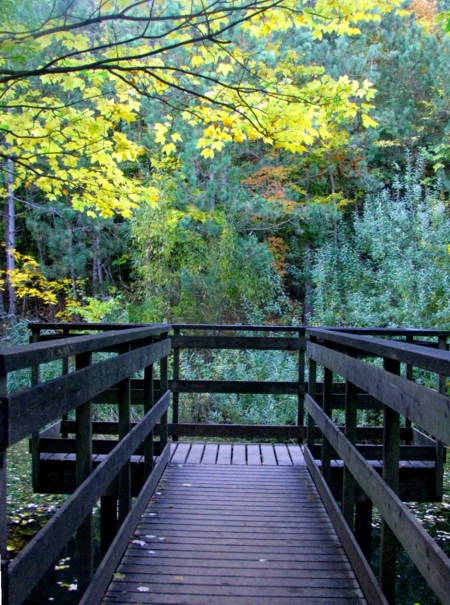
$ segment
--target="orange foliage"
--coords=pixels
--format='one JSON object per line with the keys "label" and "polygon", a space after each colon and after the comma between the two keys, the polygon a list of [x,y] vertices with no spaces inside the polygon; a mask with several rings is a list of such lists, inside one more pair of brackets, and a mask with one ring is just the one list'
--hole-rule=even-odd
{"label": "orange foliage", "polygon": [[275,269],[279,275],[283,276],[285,271],[286,265],[286,261],[285,259],[287,250],[289,249],[289,246],[285,243],[281,237],[270,236],[267,240],[268,246],[277,261],[273,264]]}
{"label": "orange foliage", "polygon": [[251,176],[242,182],[249,186],[253,191],[257,192],[269,201],[278,202],[283,204],[288,212],[293,209],[294,202],[286,198],[286,184],[288,184],[290,176],[288,168],[281,166],[267,166],[258,170]]}
{"label": "orange foliage", "polygon": [[418,21],[430,28],[434,27],[435,23],[435,18],[438,11],[437,0],[413,0],[411,4],[408,9],[416,14]]}

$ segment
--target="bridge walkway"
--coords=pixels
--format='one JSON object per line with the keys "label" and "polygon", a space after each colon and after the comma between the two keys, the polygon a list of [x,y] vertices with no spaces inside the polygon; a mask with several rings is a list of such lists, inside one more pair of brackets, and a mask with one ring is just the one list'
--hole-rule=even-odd
{"label": "bridge walkway", "polygon": [[222,444],[180,444],[174,447],[170,462],[133,536],[102,602],[110,604],[150,603],[164,605],[298,605],[304,604],[351,605],[366,605],[365,598],[304,462],[299,446]]}

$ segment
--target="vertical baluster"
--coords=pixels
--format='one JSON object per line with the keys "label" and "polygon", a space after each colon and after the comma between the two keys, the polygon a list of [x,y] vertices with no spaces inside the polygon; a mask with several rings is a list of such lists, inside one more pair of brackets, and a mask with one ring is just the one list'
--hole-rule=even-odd
{"label": "vertical baluster", "polygon": [[[146,367],[144,371],[144,414],[148,413],[152,408],[154,404],[154,371],[153,364]],[[152,430],[144,441],[145,478],[149,476],[153,469],[154,449],[154,433]],[[153,338],[149,339],[149,344],[153,343]]]}
{"label": "vertical baluster", "polygon": [[[357,436],[357,390],[356,386],[347,380],[346,382],[345,401],[345,435],[352,444],[356,446]],[[355,481],[352,475],[346,466],[344,466],[343,479],[342,512],[345,519],[350,528],[353,529],[355,506]],[[357,351],[352,348],[348,348],[347,353],[348,357],[357,358]]]}
{"label": "vertical baluster", "polygon": [[[383,405],[383,478],[395,493],[398,493],[399,483],[399,437],[400,419],[399,414],[388,406]],[[382,519],[381,526],[380,555],[380,585],[389,603],[394,605],[395,601],[396,561],[397,540],[394,534],[386,522]],[[400,364],[398,361],[386,358],[384,361],[384,367],[385,371],[398,375],[400,374]]]}
{"label": "vertical baluster", "polygon": [[[36,431],[31,436],[32,473],[32,483],[34,491],[38,491],[39,487],[40,444],[40,432]],[[38,365],[31,368],[31,385],[36,386],[40,381],[40,366]],[[35,343],[40,341],[40,330],[33,330],[30,340],[30,343]]]}
{"label": "vertical baluster", "polygon": [[[69,372],[69,357],[66,357],[62,358],[62,375],[67,375]],[[63,327],[63,333],[64,337],[68,337],[69,335],[69,330],[66,326],[64,329]],[[68,434],[66,430],[62,430],[61,433],[61,437],[63,438],[67,438]],[[63,421],[67,421],[68,419],[68,415],[64,413],[61,420]]]}
{"label": "vertical baluster", "polygon": [[[317,382],[317,362],[309,357],[308,389],[308,393],[312,399],[316,400]],[[309,413],[307,419],[307,446],[310,451],[313,458],[314,458],[315,429],[315,423],[311,415]],[[316,343],[318,338],[310,336],[310,342]]]}
{"label": "vertical baluster", "polygon": [[[179,392],[172,392],[172,406],[173,404],[172,419],[173,429],[175,432],[176,428],[175,425],[177,425],[179,421]],[[180,375],[180,351],[179,347],[173,347],[173,380],[178,382]],[[174,328],[174,336],[176,337],[180,335],[180,328]],[[172,442],[177,442],[179,437],[175,434],[172,434]]]}
{"label": "vertical baluster", "polygon": [[[332,416],[332,406],[333,384],[333,373],[329,368],[324,368],[323,393],[323,411],[331,418]],[[321,458],[322,466],[322,473],[326,482],[329,483],[331,478],[331,459],[333,450],[328,440],[323,434],[322,439],[322,454]]]}
{"label": "vertical baluster", "polygon": [[[3,602],[7,604],[7,565],[8,561],[7,556],[7,541],[8,537],[7,514],[7,457],[6,452],[7,444],[5,443],[0,445],[0,551],[1,589],[3,596]],[[0,374],[0,397],[7,396],[7,374]],[[7,411],[3,406],[7,405],[2,403],[1,416],[3,423],[6,424],[8,416]],[[3,432],[7,435],[7,429]]]}
{"label": "vertical baluster", "polygon": [[[405,371],[405,379],[412,381],[413,379],[413,366],[409,364],[406,364]],[[405,428],[411,429],[412,425],[411,420],[405,417]],[[413,337],[410,333],[406,337],[406,343],[413,343]],[[409,435],[405,440],[405,445],[412,445],[412,435],[410,439]]]}
{"label": "vertical baluster", "polygon": [[[435,465],[436,487],[436,494],[437,498],[442,498],[443,494],[443,486],[444,466],[443,462],[444,458],[444,443],[436,439],[436,458]],[[443,375],[438,375],[437,382],[438,392],[442,394],[446,395],[446,383],[447,377]],[[447,336],[439,336],[438,343],[439,350],[447,350]]]}
{"label": "vertical baluster", "polygon": [[[119,440],[122,440],[128,433],[130,429],[131,396],[130,387],[130,377],[119,382]],[[130,461],[125,463],[119,474],[119,527],[123,522],[131,507],[131,492]],[[119,354],[124,354],[130,351],[130,343],[126,343],[120,346]]]}
{"label": "vertical baluster", "polygon": [[[92,471],[92,403],[89,401],[76,408],[76,486],[80,486]],[[85,591],[91,580],[93,575],[93,530],[92,513],[91,511],[79,527],[77,531],[77,567],[78,595],[82,595]],[[92,353],[84,353],[76,356],[76,370],[88,367],[92,361]]]}
{"label": "vertical baluster", "polygon": [[[303,427],[304,423],[304,393],[305,371],[305,349],[299,349],[298,354],[298,378],[299,388],[298,401],[297,424],[299,427]],[[298,334],[299,338],[305,335],[304,330],[300,330]],[[300,445],[303,441],[302,438],[298,438],[298,442]]]}
{"label": "vertical baluster", "polygon": [[[160,398],[164,395],[168,389],[168,356],[162,358],[160,362]],[[160,441],[161,449],[161,454],[168,441],[168,410],[162,415],[160,423],[161,431]],[[162,341],[168,338],[168,333],[165,333],[160,336]]]}

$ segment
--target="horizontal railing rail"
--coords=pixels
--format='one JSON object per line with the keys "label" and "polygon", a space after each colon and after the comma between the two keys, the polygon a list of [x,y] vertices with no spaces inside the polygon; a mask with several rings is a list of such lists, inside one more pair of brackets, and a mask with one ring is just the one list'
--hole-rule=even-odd
{"label": "horizontal railing rail", "polygon": [[[304,396],[308,418],[308,432],[305,458],[319,489],[325,490],[331,478],[331,459],[338,458],[343,461],[344,469],[342,488],[342,514],[366,555],[370,538],[371,513],[365,519],[366,527],[362,531],[363,515],[355,498],[357,485],[362,490],[370,508],[374,505],[382,517],[380,553],[380,584],[389,603],[395,603],[396,555],[396,540],[400,542],[434,592],[443,603],[450,603],[450,559],[424,529],[399,497],[400,421],[401,416],[433,435],[436,440],[436,454],[435,463],[436,481],[440,479],[443,445],[450,445],[450,398],[446,395],[445,377],[450,375],[450,353],[446,350],[447,332],[438,333],[438,349],[425,348],[418,343],[406,343],[378,338],[374,330],[370,336],[319,328],[308,330],[307,354],[310,362],[309,393]],[[363,449],[356,444],[357,438],[356,414],[358,408],[356,392],[357,386],[384,405],[382,475],[369,463]],[[333,405],[332,395],[334,374],[346,380],[345,411],[345,427],[338,427],[332,419]],[[437,390],[412,382],[412,366],[438,374]],[[316,399],[317,365],[324,367],[324,396],[321,406]],[[365,351],[383,359],[383,369],[357,358]],[[315,442],[318,428],[323,436],[319,450]],[[400,376],[401,362],[406,366],[406,377]],[[321,457],[319,473],[316,457]],[[420,440],[426,445],[427,438]]]}
{"label": "horizontal railing rail", "polygon": [[[168,410],[172,399],[168,387],[168,358],[171,353],[171,343],[168,335],[171,327],[168,323],[72,337],[52,342],[34,342],[27,346],[11,347],[0,351],[0,544],[2,563],[2,604],[20,605],[29,595],[72,537],[77,536],[77,561],[78,593],[81,597],[89,586],[89,605],[100,602],[104,590],[128,542],[129,537],[161,475],[169,458],[168,431]],[[7,561],[6,464],[7,449],[32,434],[33,474],[40,463],[41,436],[46,435],[48,439],[57,435],[64,422],[72,422],[76,438],[71,440],[58,438],[61,444],[65,443],[76,456],[75,469],[75,489],[49,521],[11,561]],[[93,454],[99,445],[93,438],[92,400],[113,387],[117,388],[118,422],[115,430],[120,440],[112,442],[105,441],[105,458],[93,469]],[[92,510],[101,499],[103,560],[91,586],[93,572],[93,539]],[[130,460],[138,449],[145,458],[145,484],[135,503],[131,506]],[[140,383],[144,416],[131,426],[131,375],[144,370],[144,378]],[[17,392],[7,393],[8,373],[31,367],[31,386]],[[42,364],[61,359],[63,375],[39,383],[39,369]],[[118,354],[93,359],[93,354],[113,346]],[[160,376],[157,394],[154,389],[153,368],[155,363],[160,363]],[[155,466],[153,434],[156,426],[159,433],[158,461]],[[70,372],[67,362],[69,356],[76,362]],[[74,411],[77,420],[67,420],[68,411]],[[113,483],[117,484],[117,492],[111,493]]]}
{"label": "horizontal railing rail", "polygon": [[[10,582],[5,603],[19,605],[74,531],[87,556],[78,556],[81,604],[99,603],[135,525],[155,487],[169,457],[168,435],[175,441],[180,437],[296,440],[309,442],[304,454],[313,476],[330,481],[333,461],[334,482],[340,469],[341,489],[332,493],[342,493],[342,516],[334,511],[332,518],[340,527],[344,518],[356,533],[356,541],[344,538],[353,550],[352,564],[362,567],[362,578],[370,576],[367,565],[358,563],[358,540],[366,553],[367,530],[361,530],[361,520],[374,503],[384,516],[382,547],[382,586],[391,602],[392,582],[395,566],[386,554],[393,543],[387,531],[404,533],[411,526],[406,547],[415,552],[422,547],[434,549],[427,562],[439,576],[448,569],[434,542],[420,533],[413,521],[402,519],[409,512],[398,497],[400,461],[420,461],[426,471],[436,472],[436,490],[429,486],[427,493],[438,499],[442,489],[443,443],[450,443],[450,402],[446,394],[444,377],[450,375],[450,354],[447,350],[448,331],[374,328],[308,328],[304,326],[272,326],[176,324],[31,324],[33,344],[2,350],[0,360],[0,460],[7,448],[32,433],[33,473],[36,477],[41,454],[67,454],[73,458],[64,487],[71,496],[38,536],[4,569]],[[218,424],[179,422],[179,395],[185,393],[291,395],[298,398],[296,425]],[[283,351],[298,358],[295,381],[279,381],[182,379],[180,357],[182,350],[223,350]],[[92,581],[92,532],[90,512],[99,497],[102,502],[102,561]],[[145,456],[145,477],[138,485],[144,485],[132,508],[130,486],[131,456]],[[32,386],[19,393],[6,393],[7,373],[32,368]],[[118,405],[118,422],[92,421],[91,404]],[[357,426],[357,410],[384,411],[384,427]],[[412,367],[434,372],[440,377],[438,391],[412,381]],[[39,365],[62,359],[63,375],[39,384]],[[6,473],[4,463],[0,475],[0,518],[7,519],[1,509],[5,507]],[[144,417],[136,423],[130,423],[130,406],[144,405]],[[345,425],[340,427],[330,420],[332,410],[345,410]],[[435,580],[432,587],[441,598],[449,586],[446,578]],[[386,511],[381,511],[378,498],[391,490]],[[0,550],[6,554],[6,528],[2,520]],[[375,590],[372,603],[386,603],[383,595]],[[376,357],[383,359],[383,368],[363,360]],[[154,380],[153,365],[160,362],[160,380]],[[332,487],[321,489],[324,500],[330,501]],[[172,355],[173,379],[168,378],[168,355]],[[317,382],[317,365],[324,367],[323,382]],[[93,469],[92,458],[96,453],[105,458]],[[309,358],[310,380],[305,380],[306,353]],[[169,397],[172,401],[172,423],[168,421]],[[134,373],[144,369],[144,378],[130,378]],[[93,353],[118,353],[106,359]],[[66,416],[70,410],[76,410],[76,421]],[[95,435],[111,435],[113,439],[93,439]],[[406,378],[400,376],[400,363],[405,365]],[[107,531],[108,523],[116,528],[118,519],[121,528]],[[160,441],[153,442],[153,433],[160,434]],[[434,437],[422,434],[411,422]],[[399,416],[405,417],[405,426],[400,427]],[[345,381],[336,383],[335,374]],[[304,423],[305,402],[308,422]],[[160,455],[154,466],[154,454]]]}

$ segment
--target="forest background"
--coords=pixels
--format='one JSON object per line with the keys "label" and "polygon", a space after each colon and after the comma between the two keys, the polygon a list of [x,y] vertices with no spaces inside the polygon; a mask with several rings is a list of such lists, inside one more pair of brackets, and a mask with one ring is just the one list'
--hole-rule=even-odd
{"label": "forest background", "polygon": [[67,2],[42,2],[31,12],[22,1],[2,3],[0,42],[0,134],[3,260],[4,274],[0,311],[9,319],[201,322],[257,322],[430,327],[449,328],[450,274],[449,172],[450,40],[444,29],[450,2],[431,0],[400,2],[289,2],[211,3],[189,13],[182,2]]}

